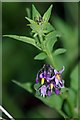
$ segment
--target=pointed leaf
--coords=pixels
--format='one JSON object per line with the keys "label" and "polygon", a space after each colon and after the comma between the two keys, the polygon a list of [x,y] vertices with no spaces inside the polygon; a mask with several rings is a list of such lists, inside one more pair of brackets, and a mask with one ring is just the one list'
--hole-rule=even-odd
{"label": "pointed leaf", "polygon": [[60,37],[61,35],[61,33],[55,30],[46,35],[46,39],[53,39],[57,37]]}
{"label": "pointed leaf", "polygon": [[48,56],[43,52],[40,53],[33,58],[36,60],[43,60]]}
{"label": "pointed leaf", "polygon": [[53,49],[54,44],[57,42],[57,33],[58,32],[55,31],[51,32],[45,36],[46,42],[46,46],[48,50],[52,51]]}
{"label": "pointed leaf", "polygon": [[52,40],[50,39],[47,44],[49,50],[50,49],[52,52],[54,44],[57,42],[57,38],[56,38]]}
{"label": "pointed leaf", "polygon": [[52,4],[46,12],[45,12],[43,16],[43,20],[48,21],[50,19],[51,11],[53,6]]}
{"label": "pointed leaf", "polygon": [[34,31],[34,33],[39,33],[37,32],[41,31],[41,29],[39,25],[36,23],[38,22],[36,22],[31,19],[27,17],[24,17],[32,24],[27,25],[31,27],[32,31]]}
{"label": "pointed leaf", "polygon": [[17,81],[13,80],[12,80],[14,83],[28,91],[28,92],[33,93],[32,86],[32,84],[27,82],[28,83],[21,83]]}
{"label": "pointed leaf", "polygon": [[57,38],[54,32],[49,33],[47,36],[46,34],[45,40],[46,38],[46,43],[45,43],[48,50],[52,51],[53,49],[54,44],[57,42]]}
{"label": "pointed leaf", "polygon": [[35,40],[35,39],[24,36],[12,35],[3,35],[3,37],[9,37],[23,42],[28,43],[33,45],[39,49],[41,49],[36,45]]}
{"label": "pointed leaf", "polygon": [[32,7],[32,19],[34,20],[35,17],[38,18],[41,16],[40,14],[37,10],[33,4]]}
{"label": "pointed leaf", "polygon": [[36,22],[31,19],[27,17],[24,18],[26,19],[32,24]]}
{"label": "pointed leaf", "polygon": [[55,50],[53,54],[55,56],[63,53],[66,52],[66,49],[60,48],[56,50]]}

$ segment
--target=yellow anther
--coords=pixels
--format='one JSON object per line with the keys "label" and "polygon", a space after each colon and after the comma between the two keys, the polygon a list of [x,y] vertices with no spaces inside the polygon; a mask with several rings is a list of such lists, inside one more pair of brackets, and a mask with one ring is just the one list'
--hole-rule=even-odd
{"label": "yellow anther", "polygon": [[60,74],[56,74],[56,77],[59,81],[60,79]]}
{"label": "yellow anther", "polygon": [[42,78],[41,81],[42,86],[44,84],[44,80],[46,79]]}
{"label": "yellow anther", "polygon": [[51,82],[50,87],[50,89],[53,89],[53,84]]}

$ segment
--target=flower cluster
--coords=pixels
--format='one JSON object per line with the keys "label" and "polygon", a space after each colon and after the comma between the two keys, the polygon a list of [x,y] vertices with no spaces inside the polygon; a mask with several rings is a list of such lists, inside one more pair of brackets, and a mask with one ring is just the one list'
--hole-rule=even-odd
{"label": "flower cluster", "polygon": [[58,71],[48,64],[46,64],[41,68],[43,69],[39,69],[41,70],[37,73],[36,80],[36,84],[40,83],[40,87],[36,90],[39,91],[41,96],[46,97],[44,96],[49,96],[54,92],[57,96],[60,92],[61,88],[65,87],[64,86],[64,81],[62,80],[62,76],[61,75],[64,70],[64,65],[62,69],[63,70]]}

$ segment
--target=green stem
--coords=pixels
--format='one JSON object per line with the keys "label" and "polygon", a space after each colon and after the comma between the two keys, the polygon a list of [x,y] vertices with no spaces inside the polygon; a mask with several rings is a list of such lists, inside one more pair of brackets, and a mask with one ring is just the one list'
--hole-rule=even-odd
{"label": "green stem", "polygon": [[41,34],[39,32],[39,38],[42,45],[43,42],[43,38]]}
{"label": "green stem", "polygon": [[[39,39],[40,39],[40,42],[42,47],[42,50],[45,51],[47,53],[47,55],[53,67],[55,67],[55,63],[54,63],[53,57],[51,51],[47,49],[47,48],[45,49],[45,47],[43,43],[43,38],[42,35],[39,33]],[[44,50],[45,49],[45,50]]]}
{"label": "green stem", "polygon": [[49,58],[51,63],[54,68],[55,66],[55,65],[53,57],[51,51],[47,50],[46,51],[46,52],[48,56],[48,58]]}
{"label": "green stem", "polygon": [[43,39],[42,35],[39,33],[39,38],[42,50],[44,51]]}

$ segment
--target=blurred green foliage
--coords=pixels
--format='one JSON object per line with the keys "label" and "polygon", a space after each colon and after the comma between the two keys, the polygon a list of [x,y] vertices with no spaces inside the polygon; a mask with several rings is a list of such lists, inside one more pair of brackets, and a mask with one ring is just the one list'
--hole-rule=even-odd
{"label": "blurred green foliage", "polygon": [[[16,118],[34,117],[37,118],[57,118],[62,117],[56,112],[58,111],[53,110],[45,105],[39,100],[37,99],[31,94],[22,89],[13,83],[11,80],[15,79],[16,80],[23,83],[28,82],[35,83],[35,79],[37,71],[41,68],[45,61],[38,61],[34,60],[34,56],[38,54],[40,51],[35,48],[34,47],[24,43],[8,38],[3,38],[2,45],[2,78],[3,76],[2,85],[2,93],[3,97],[2,100],[4,108],[6,108],[10,114]],[[63,105],[64,112],[69,114],[69,116],[73,116],[70,109],[69,110],[70,106],[77,111],[78,107],[78,105],[72,103],[78,103],[74,101],[76,101],[78,96],[77,79],[78,81],[77,74],[78,74],[76,68],[77,70],[76,66],[78,65],[78,31],[77,24],[78,10],[77,12],[78,3],[53,3],[53,12],[52,10],[51,22],[56,29],[61,32],[61,37],[57,44],[57,48],[62,47],[66,48],[67,50],[66,54],[62,54],[62,55],[56,57],[55,62],[57,69],[60,69],[63,65],[67,67],[66,68],[64,74],[63,73],[66,87],[71,87],[71,89],[69,93],[70,95],[69,99],[73,98],[73,102],[67,105],[68,104]],[[3,35],[6,34],[10,34],[23,35],[30,36],[30,31],[29,27],[26,26],[27,23],[25,19],[26,13],[26,8],[32,9],[31,8],[32,3],[3,3],[2,8],[3,12],[2,15],[3,23],[2,27],[3,27],[2,31]],[[34,4],[42,14],[42,16],[44,12],[52,3],[34,3]],[[74,10],[75,8],[75,12],[73,12]],[[56,50],[56,46],[55,44],[55,48]],[[46,115],[45,113],[46,110]]]}

